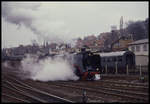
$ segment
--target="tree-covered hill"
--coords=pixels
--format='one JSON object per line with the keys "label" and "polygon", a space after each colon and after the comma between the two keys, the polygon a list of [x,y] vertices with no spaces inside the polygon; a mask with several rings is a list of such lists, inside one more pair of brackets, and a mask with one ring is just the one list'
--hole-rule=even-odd
{"label": "tree-covered hill", "polygon": [[133,38],[133,40],[138,40],[148,38],[149,34],[148,36],[149,32],[149,30],[148,26],[149,22],[149,18],[148,18],[144,21],[138,21],[132,22],[134,21],[129,21],[127,24],[126,31],[128,34],[132,34]]}

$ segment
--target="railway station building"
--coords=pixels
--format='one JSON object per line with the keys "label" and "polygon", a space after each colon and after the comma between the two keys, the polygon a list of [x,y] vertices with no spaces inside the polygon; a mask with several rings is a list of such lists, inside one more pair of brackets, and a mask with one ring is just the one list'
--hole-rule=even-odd
{"label": "railway station building", "polygon": [[148,39],[143,39],[141,40],[135,41],[131,43],[129,43],[128,49],[133,52],[135,53],[135,55],[136,65],[139,66],[137,65],[147,66],[149,62],[149,43]]}

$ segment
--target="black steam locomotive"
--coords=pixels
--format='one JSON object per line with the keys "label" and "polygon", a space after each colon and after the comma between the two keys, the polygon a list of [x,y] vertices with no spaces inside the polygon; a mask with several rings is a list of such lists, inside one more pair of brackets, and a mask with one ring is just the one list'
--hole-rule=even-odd
{"label": "black steam locomotive", "polygon": [[80,77],[81,80],[99,80],[100,78],[100,76],[101,63],[100,58],[101,60],[100,56],[101,55],[95,54],[91,53],[93,52],[86,51],[82,51],[79,53],[75,53],[73,56],[74,61],[73,59],[73,65],[75,69],[75,74]]}

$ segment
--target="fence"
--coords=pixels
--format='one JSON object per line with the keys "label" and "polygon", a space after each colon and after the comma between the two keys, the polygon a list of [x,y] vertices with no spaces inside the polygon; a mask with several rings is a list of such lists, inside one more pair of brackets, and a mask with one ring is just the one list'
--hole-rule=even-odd
{"label": "fence", "polygon": [[[119,69],[117,65],[117,62],[115,65],[115,70],[114,68],[113,74],[120,74],[133,75],[137,75],[141,76],[144,75],[148,75],[149,71],[148,70],[148,65],[144,66],[140,65],[135,67],[136,68],[130,69],[127,64],[125,69],[120,69]],[[106,64],[105,67],[102,72],[102,74],[112,74],[112,71],[110,71],[111,69],[110,70]],[[121,70],[125,71],[123,73],[119,73],[120,71]]]}
{"label": "fence", "polygon": [[134,68],[136,69],[131,69],[129,70],[129,74],[134,75],[134,74],[142,76],[143,75],[148,75],[148,65],[146,66],[139,65]]}

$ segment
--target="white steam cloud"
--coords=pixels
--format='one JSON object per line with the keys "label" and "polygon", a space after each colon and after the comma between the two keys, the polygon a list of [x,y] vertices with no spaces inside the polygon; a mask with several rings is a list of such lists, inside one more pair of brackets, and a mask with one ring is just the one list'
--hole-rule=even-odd
{"label": "white steam cloud", "polygon": [[[44,5],[43,9],[42,3],[20,2],[2,2],[2,16],[4,20],[8,22],[19,26],[20,27],[22,25],[31,30],[37,37],[39,39],[38,42],[42,43],[44,39],[44,41],[61,43],[63,42],[67,42],[72,43],[70,35],[70,31],[67,26],[67,23],[63,20],[59,18],[55,19],[51,13],[51,7]],[[28,57],[21,62],[22,68],[19,70],[24,73],[24,78],[29,78],[35,80],[46,81],[65,80],[76,80],[79,78],[74,74],[72,66],[67,62],[69,61],[59,58],[52,59],[50,58],[44,60],[40,60],[39,61],[37,57],[26,56]],[[74,43],[70,45],[74,46]]]}
{"label": "white steam cloud", "polygon": [[53,15],[51,15],[51,9],[53,8],[47,7],[47,9],[44,5],[45,8],[41,7],[42,3],[18,2],[2,2],[2,16],[7,22],[18,25],[19,27],[22,25],[23,25],[27,28],[29,28],[35,35],[36,33],[39,42],[43,42],[43,40],[45,40],[51,42],[67,42],[71,39],[70,32],[70,31],[67,26],[65,21],[60,19],[57,19],[53,18]]}
{"label": "white steam cloud", "polygon": [[53,58],[49,58],[42,60],[40,60],[38,61],[37,57],[34,57],[29,55],[21,62],[22,64],[22,68],[19,70],[22,71],[24,74],[25,75],[21,77],[28,78],[34,80],[44,81],[48,81],[65,80],[78,80],[79,78],[75,75],[72,67],[67,60],[65,60],[61,58],[57,58],[51,59]]}

